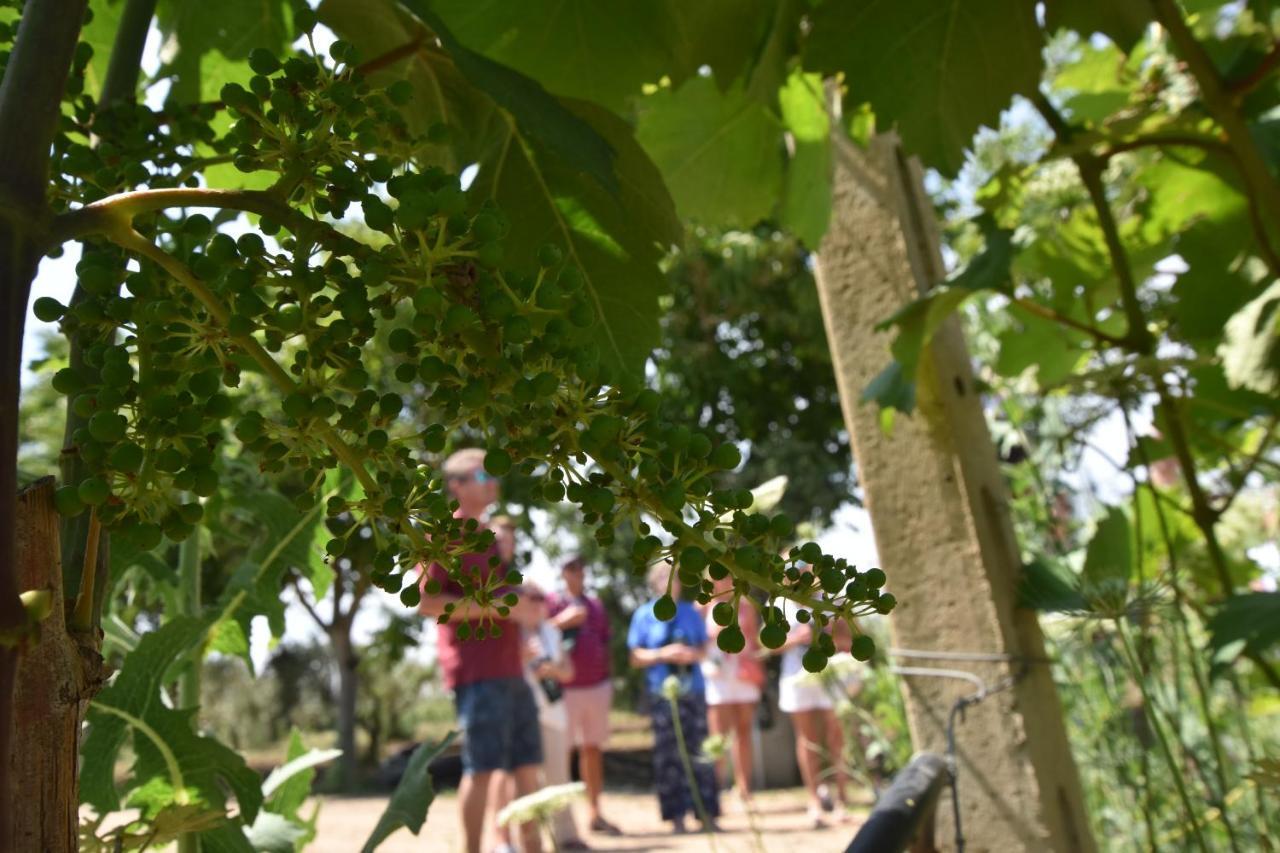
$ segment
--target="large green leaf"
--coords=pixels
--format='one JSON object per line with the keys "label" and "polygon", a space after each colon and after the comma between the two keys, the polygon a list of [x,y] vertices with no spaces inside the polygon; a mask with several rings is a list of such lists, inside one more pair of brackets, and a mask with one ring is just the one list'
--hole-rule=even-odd
{"label": "large green leaf", "polygon": [[581,101],[568,106],[606,138],[616,152],[615,165],[620,192],[613,194],[560,158],[540,148],[512,120],[482,160],[471,193],[496,201],[512,223],[505,245],[507,263],[517,269],[535,270],[539,247],[550,242],[560,247],[569,261],[581,267],[599,319],[590,331],[612,376],[635,383],[642,381],[644,361],[657,340],[657,299],[668,287],[657,265],[668,247],[680,239],[680,224],[659,172],[634,140],[627,125],[608,111]]}
{"label": "large green leaf", "polygon": [[89,731],[82,748],[81,798],[102,813],[120,808],[120,798],[114,782],[114,769],[119,751],[130,733],[136,758],[132,771],[130,802],[148,814],[158,813],[167,803],[194,800],[215,808],[224,808],[227,788],[233,792],[245,820],[253,819],[263,799],[258,778],[239,755],[213,739],[196,734],[193,728],[194,709],[175,710],[164,705],[161,693],[171,666],[197,649],[210,627],[210,620],[179,616],[143,637],[112,683],[92,702],[88,716]]}
{"label": "large green leaf", "polygon": [[921,354],[945,319],[955,312],[964,301],[979,291],[988,290],[1003,292],[1009,290],[1010,265],[1013,255],[1012,232],[997,228],[992,218],[984,213],[976,223],[986,236],[986,247],[944,285],[935,288],[919,299],[909,304],[875,327],[881,331],[897,326],[898,333],[892,345],[893,357],[900,363],[907,376],[914,376]]}
{"label": "large green leaf", "polygon": [[539,82],[513,69],[471,50],[456,39],[439,16],[435,14],[424,0],[400,0],[401,4],[433,31],[460,71],[472,85],[481,90],[518,122],[523,135],[539,148],[591,177],[610,192],[617,191],[617,179],[612,168],[613,154],[608,141],[591,125],[546,91]]}
{"label": "large green leaf", "polygon": [[283,0],[220,0],[216,2],[193,2],[189,0],[160,0],[157,6],[156,23],[165,44],[164,61],[160,75],[174,77],[169,97],[183,103],[216,99],[222,87],[230,82],[245,83],[252,74],[245,61],[254,48],[262,47],[278,52],[283,51],[290,40],[289,4]]}
{"label": "large green leaf", "polygon": [[1280,643],[1280,592],[1255,592],[1229,597],[1208,622],[1210,637],[1209,645],[1215,671],[1219,671],[1246,650],[1257,655]]}
{"label": "large green leaf", "polygon": [[93,49],[93,55],[85,71],[86,92],[96,97],[100,94],[115,37],[119,29],[121,14],[126,0],[94,0],[90,4],[93,19],[81,29],[80,40],[89,44]]}
{"label": "large green leaf", "polygon": [[1258,296],[1238,311],[1226,324],[1224,339],[1218,350],[1227,377],[1232,386],[1268,395],[1280,394],[1280,280],[1276,280]]}
{"label": "large green leaf", "polygon": [[637,138],[661,171],[683,216],[710,224],[749,226],[771,214],[782,189],[783,155],[782,129],[770,104],[740,82],[723,93],[709,76],[695,76],[674,91],[665,87],[638,104]]}
{"label": "large green leaf", "polygon": [[1131,529],[1127,515],[1119,508],[1109,507],[1106,514],[1099,522],[1093,536],[1088,545],[1081,577],[1081,588],[1086,600],[1112,608],[1122,605],[1127,599],[1129,582],[1133,572],[1133,562]]}
{"label": "large green leaf", "polygon": [[1108,37],[1121,49],[1128,52],[1142,36],[1151,18],[1151,7],[1142,0],[1045,0],[1045,27],[1051,32],[1061,28],[1071,29],[1085,36],[1099,33]]}
{"label": "large green leaf", "polygon": [[461,44],[539,80],[550,91],[561,96],[589,100],[625,113],[628,98],[639,95],[642,85],[662,77],[670,65],[664,4],[647,0],[627,0],[611,4],[606,11],[594,0],[527,0],[516,4],[499,0],[432,0],[431,9],[441,17]]}
{"label": "large green leaf", "polygon": [[1075,578],[1061,562],[1036,559],[1024,566],[1018,593],[1019,606],[1043,612],[1078,612],[1087,610],[1088,606]]}
{"label": "large green leaf", "polygon": [[898,127],[906,148],[931,166],[953,175],[963,163],[964,152],[980,125],[995,126],[1001,110],[1007,107],[1014,95],[1035,92],[1041,73],[1040,37],[1033,3],[1028,0],[983,0],[976,2],[925,0],[825,0],[810,16],[811,29],[804,51],[804,67],[829,74],[844,73],[851,106],[870,101],[882,128]]}
{"label": "large green leaf", "polygon": [[830,121],[824,100],[823,85],[820,76],[795,70],[778,94],[783,123],[791,138],[792,150],[785,174],[783,196],[778,220],[812,250],[816,250],[827,228],[831,210],[831,154]]}
{"label": "large green leaf", "polygon": [[663,0],[662,5],[670,63],[667,73],[677,86],[706,66],[711,69],[718,84],[724,89],[747,74],[758,59],[771,28],[781,21],[793,22],[794,7],[802,5],[792,0],[683,0]]}
{"label": "large green leaf", "polygon": [[427,811],[434,797],[434,791],[429,770],[430,762],[446,749],[457,733],[452,732],[436,744],[422,744],[415,751],[409,761],[405,772],[383,814],[362,849],[362,853],[371,853],[391,834],[402,827],[407,828],[416,836],[426,819]]}

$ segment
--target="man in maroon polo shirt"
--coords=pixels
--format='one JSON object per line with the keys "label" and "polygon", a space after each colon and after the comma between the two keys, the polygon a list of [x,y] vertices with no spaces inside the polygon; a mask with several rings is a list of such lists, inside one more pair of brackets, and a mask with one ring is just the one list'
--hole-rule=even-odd
{"label": "man in maroon polo shirt", "polygon": [[[446,686],[453,691],[462,736],[463,775],[459,793],[467,853],[479,853],[491,776],[496,770],[511,773],[519,797],[538,789],[542,751],[536,703],[523,674],[519,624],[536,625],[544,614],[543,605],[522,598],[510,611],[509,619],[488,623],[501,629],[499,635],[475,640],[476,621],[470,622],[471,638],[459,640],[457,614],[438,626],[437,658]],[[454,516],[484,522],[498,495],[498,482],[483,470],[484,450],[472,448],[456,452],[445,461],[443,469],[449,491],[459,505]],[[462,589],[438,563],[423,573],[420,614],[432,618],[442,616],[446,604],[460,600]],[[506,574],[507,566],[500,560],[492,567],[489,558],[501,555],[496,544],[485,552],[462,556],[462,571],[485,579],[495,572]],[[523,850],[541,851],[537,824],[523,826]],[[430,578],[441,584],[439,594],[427,595],[425,585]]]}
{"label": "man in maroon polo shirt", "polygon": [[551,624],[562,631],[567,645],[571,645],[570,657],[574,674],[573,679],[564,683],[564,700],[568,718],[570,743],[579,747],[580,772],[587,789],[591,831],[609,835],[620,834],[618,828],[601,816],[600,799],[603,787],[603,763],[602,748],[608,736],[608,719],[612,697],[610,674],[609,645],[611,627],[604,607],[598,598],[587,595],[585,588],[586,562],[580,557],[574,557],[561,567],[566,593],[554,597],[550,604]]}

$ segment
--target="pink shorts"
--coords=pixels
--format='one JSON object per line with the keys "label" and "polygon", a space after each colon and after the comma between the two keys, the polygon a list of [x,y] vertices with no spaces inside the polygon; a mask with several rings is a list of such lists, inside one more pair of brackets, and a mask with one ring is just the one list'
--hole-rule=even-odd
{"label": "pink shorts", "polygon": [[564,699],[568,722],[569,737],[574,746],[601,746],[606,742],[609,732],[609,715],[612,699],[612,684],[608,679],[598,684],[588,687],[568,687],[564,689]]}

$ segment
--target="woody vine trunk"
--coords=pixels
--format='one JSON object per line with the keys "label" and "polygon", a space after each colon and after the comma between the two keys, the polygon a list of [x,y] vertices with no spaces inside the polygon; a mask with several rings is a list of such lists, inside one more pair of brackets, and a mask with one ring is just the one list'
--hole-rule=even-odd
{"label": "woody vine trunk", "polygon": [[[24,778],[22,786],[15,784],[14,773],[31,765],[32,751],[40,750],[45,732],[19,731],[17,725],[27,723],[15,715],[15,693],[26,695],[27,685],[18,685],[19,676],[28,674],[19,661],[32,650],[27,613],[22,604],[16,534],[17,498],[16,459],[22,337],[31,284],[44,251],[49,215],[46,194],[50,151],[59,116],[60,103],[87,0],[44,0],[26,5],[0,89],[0,354],[4,360],[0,372],[0,804],[0,844],[7,849],[74,850],[74,837],[50,839],[50,846],[24,847],[14,844],[16,826],[39,803],[30,801],[46,780]],[[59,755],[75,758],[75,730],[58,730]],[[74,822],[76,805],[73,783],[70,797],[59,795],[57,803]],[[66,672],[41,676],[56,680]]]}

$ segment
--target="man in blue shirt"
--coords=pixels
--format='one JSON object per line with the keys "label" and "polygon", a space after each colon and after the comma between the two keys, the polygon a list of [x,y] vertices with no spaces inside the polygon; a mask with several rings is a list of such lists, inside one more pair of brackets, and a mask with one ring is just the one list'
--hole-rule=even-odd
{"label": "man in blue shirt", "polygon": [[[669,563],[658,563],[649,571],[649,584],[653,597],[633,614],[628,634],[631,665],[646,669],[649,711],[654,727],[654,778],[662,819],[672,822],[675,833],[685,832],[685,816],[693,811],[714,830],[714,820],[719,814],[718,792],[713,766],[700,759],[700,747],[708,732],[703,678],[699,665],[704,656],[707,637],[704,620],[692,604],[680,598],[681,589]],[[670,621],[661,621],[654,612],[655,605],[665,593],[676,599],[676,613]],[[691,792],[675,728],[678,721],[698,789]],[[678,689],[673,699],[663,688],[669,676],[676,676]]]}

